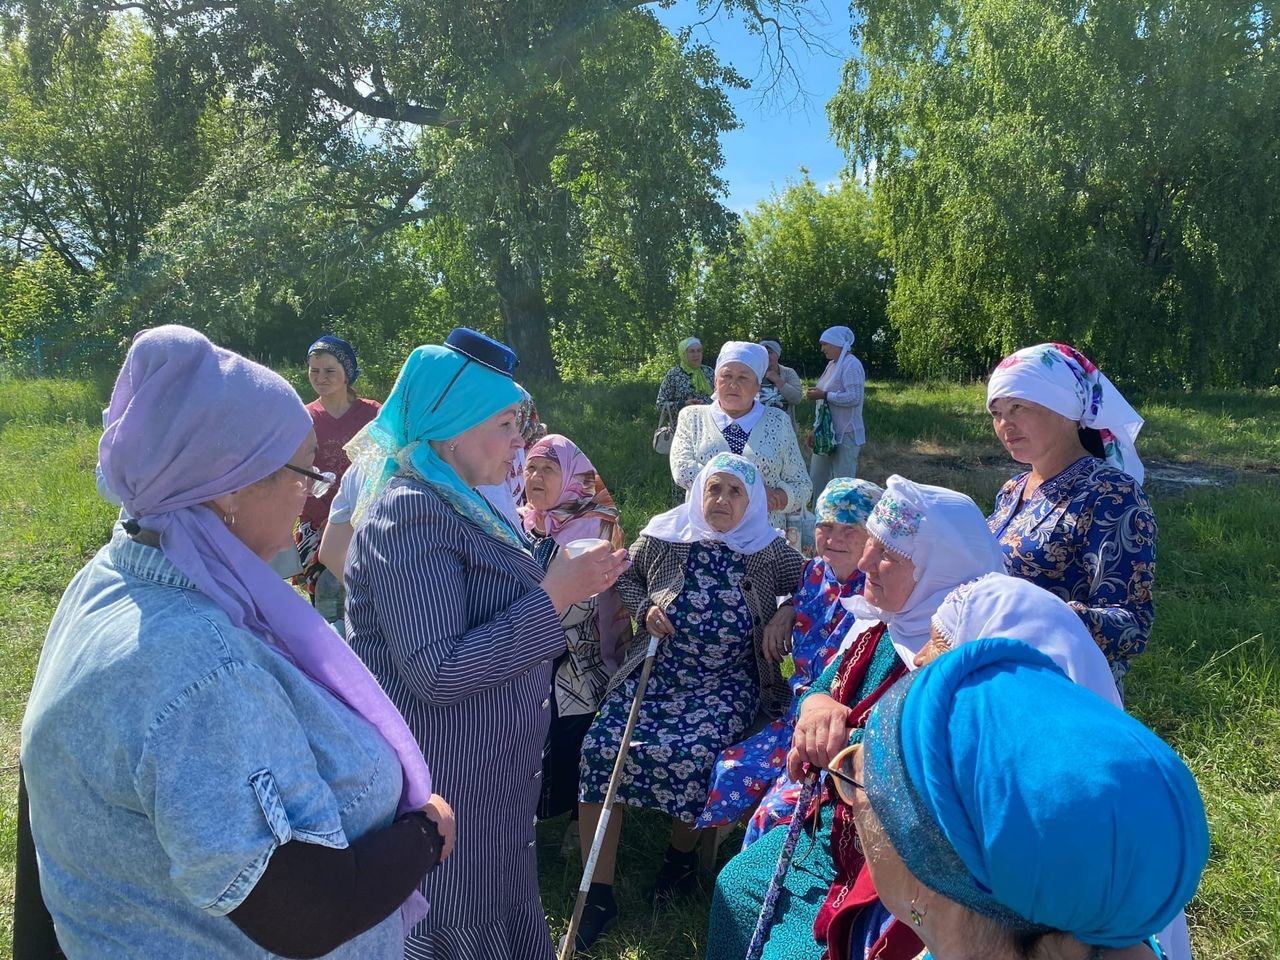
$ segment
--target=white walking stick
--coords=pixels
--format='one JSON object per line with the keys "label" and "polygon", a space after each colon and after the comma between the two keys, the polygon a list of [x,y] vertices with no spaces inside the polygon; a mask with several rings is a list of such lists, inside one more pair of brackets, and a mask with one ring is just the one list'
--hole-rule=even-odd
{"label": "white walking stick", "polygon": [[633,733],[659,644],[659,637],[651,635],[626,726],[623,733],[612,773],[609,781],[588,857],[584,865],[584,870],[569,928],[559,955],[559,960],[570,960],[574,955],[576,937],[586,904],[586,899],[599,855],[606,833],[617,790],[621,780]]}

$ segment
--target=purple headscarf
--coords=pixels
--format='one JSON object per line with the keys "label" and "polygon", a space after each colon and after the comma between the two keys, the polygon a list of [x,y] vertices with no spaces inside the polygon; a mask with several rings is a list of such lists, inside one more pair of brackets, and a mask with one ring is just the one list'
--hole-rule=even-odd
{"label": "purple headscarf", "polygon": [[[420,809],[431,797],[431,778],[415,738],[372,674],[318,613],[230,530],[206,502],[245,487],[281,469],[313,429],[311,419],[294,389],[277,373],[214,344],[194,330],[171,324],[146,331],[135,337],[114,388],[98,453],[109,487],[122,498],[125,510],[141,527],[158,533],[163,554],[237,625],[271,645],[313,680],[371,723],[398,755],[405,780],[399,811]],[[426,909],[420,898],[413,911]]]}

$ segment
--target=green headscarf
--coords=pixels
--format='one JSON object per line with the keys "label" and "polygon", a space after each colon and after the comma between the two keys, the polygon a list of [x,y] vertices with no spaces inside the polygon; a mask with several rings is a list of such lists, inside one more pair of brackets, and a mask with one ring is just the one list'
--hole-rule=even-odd
{"label": "green headscarf", "polygon": [[690,337],[680,341],[678,357],[680,368],[688,373],[694,387],[699,393],[709,396],[713,393],[713,389],[706,377],[701,366],[690,366],[686,356],[688,348],[693,345],[701,346],[701,341],[695,337]]}
{"label": "green headscarf", "polygon": [[407,472],[421,479],[465,517],[477,523],[483,530],[523,550],[526,545],[523,538],[480,494],[466,484],[429,443],[453,438],[523,399],[522,391],[510,378],[443,346],[427,345],[416,348],[407,359],[378,416],[345,447],[353,462],[361,464],[364,480],[352,519],[358,524],[368,506],[396,472]]}

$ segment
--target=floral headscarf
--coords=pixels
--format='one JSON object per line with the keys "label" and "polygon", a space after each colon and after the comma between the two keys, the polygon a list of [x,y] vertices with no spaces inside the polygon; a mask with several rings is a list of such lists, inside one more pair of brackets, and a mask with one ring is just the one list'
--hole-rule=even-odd
{"label": "floral headscarf", "polygon": [[816,523],[836,523],[850,525],[865,525],[869,516],[884,493],[882,488],[871,482],[854,478],[840,477],[830,481],[816,500],[814,510]]}
{"label": "floral headscarf", "polygon": [[1107,462],[1142,483],[1145,472],[1136,449],[1136,440],[1144,421],[1103,373],[1086,357],[1073,347],[1060,343],[1044,343],[1017,351],[999,364],[988,381],[987,405],[1000,398],[1017,398],[1037,403],[1085,428],[1097,429],[1100,433]]}
{"label": "floral headscarf", "polygon": [[860,618],[882,620],[888,624],[892,640],[906,663],[928,642],[931,617],[951,590],[967,581],[991,572],[1004,572],[1004,555],[987,525],[985,516],[970,497],[943,487],[918,484],[894,474],[888,478],[885,491],[866,522],[867,531],[889,551],[913,561],[916,584],[901,610],[890,612],[874,607],[860,595],[841,602]]}
{"label": "floral headscarf", "polygon": [[626,544],[618,519],[618,510],[610,493],[589,459],[574,442],[560,434],[548,434],[528,449],[527,459],[542,458],[556,461],[562,473],[562,486],[555,505],[543,511],[529,505],[524,515],[523,526],[528,533],[536,531],[546,534],[562,545],[581,537],[596,536],[601,520],[609,522],[614,549],[621,549]]}

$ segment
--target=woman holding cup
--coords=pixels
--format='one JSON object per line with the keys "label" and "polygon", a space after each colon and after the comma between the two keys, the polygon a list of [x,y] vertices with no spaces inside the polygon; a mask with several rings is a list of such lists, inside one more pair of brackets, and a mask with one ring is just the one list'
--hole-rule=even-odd
{"label": "woman holding cup", "polygon": [[[561,616],[567,647],[555,663],[551,723],[543,753],[542,788],[537,815],[544,820],[567,812],[576,807],[581,744],[602,698],[608,680],[625,655],[632,638],[631,618],[614,586],[571,605]],[[598,548],[621,549],[625,543],[614,500],[588,457],[567,437],[551,433],[530,446],[524,469],[525,508],[522,526],[533,540],[532,555],[546,568],[562,553],[572,558]]]}
{"label": "woman holding cup", "polygon": [[467,960],[501,956],[548,960],[554,952],[539,895],[533,813],[541,790],[541,755],[551,715],[552,662],[566,650],[561,617],[570,607],[611,586],[627,565],[625,553],[600,545],[575,558],[559,556],[544,570],[530,554],[528,539],[474,488],[504,482],[516,453],[524,447],[517,414],[522,395],[512,379],[517,359],[507,347],[473,331],[458,329],[440,346],[421,346],[410,355],[384,408],[357,445],[354,459],[366,476],[354,514],[356,531],[347,560],[348,640],[401,710],[418,739],[440,791],[450,791],[461,841],[445,867],[430,874],[424,888],[434,908],[406,939],[405,956],[411,960]]}

